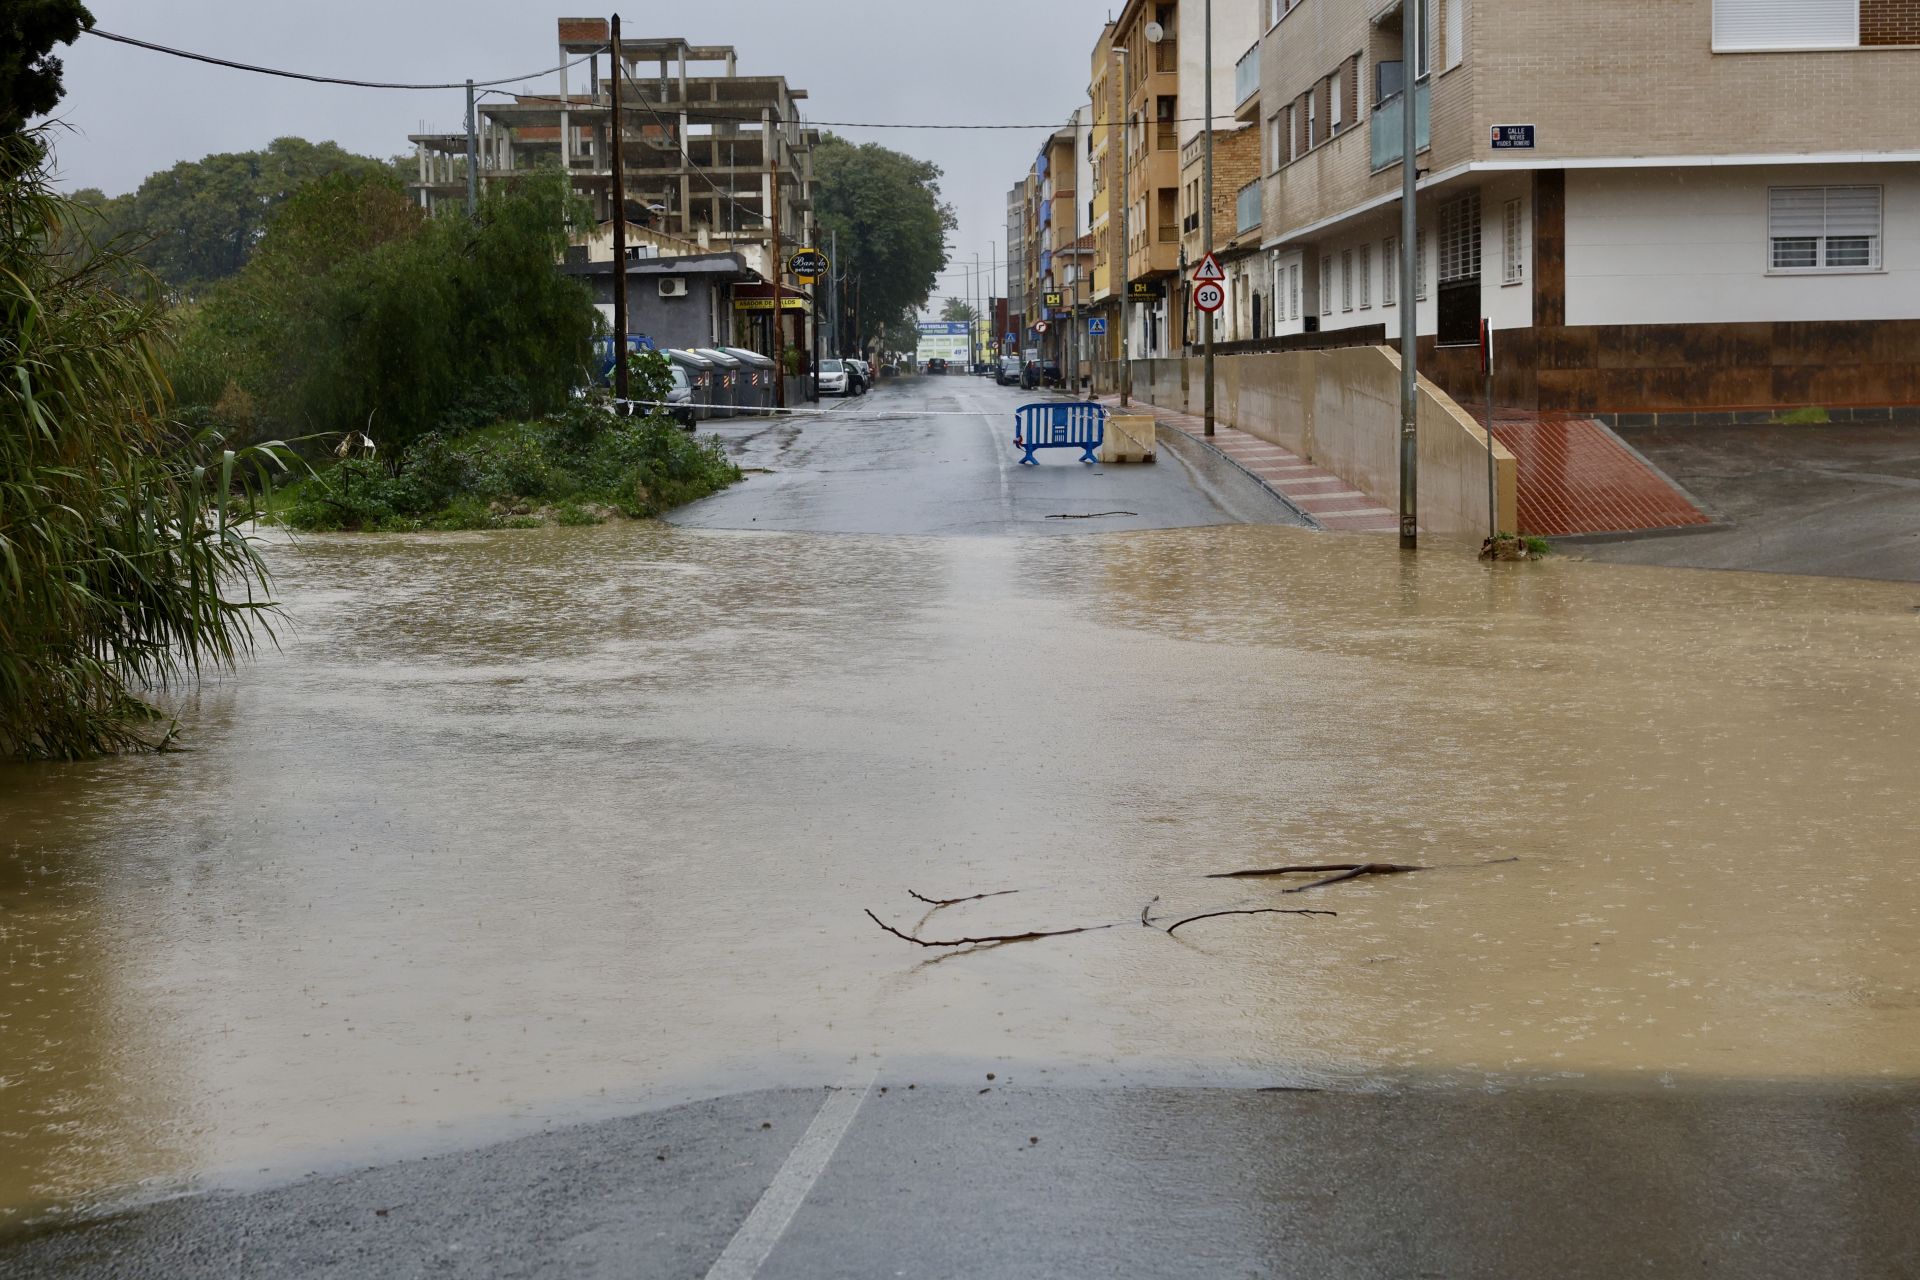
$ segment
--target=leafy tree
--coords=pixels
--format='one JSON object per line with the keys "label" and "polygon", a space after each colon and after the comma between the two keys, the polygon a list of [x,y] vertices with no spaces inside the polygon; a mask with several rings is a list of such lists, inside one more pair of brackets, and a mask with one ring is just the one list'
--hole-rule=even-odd
{"label": "leafy tree", "polygon": [[184,161],[148,177],[134,194],[102,207],[114,229],[140,229],[152,238],[141,256],[166,283],[189,294],[237,273],[248,261],[278,209],[306,184],[336,173],[391,173],[389,162],[349,153],[333,142],[314,143],[294,136],[276,139],[264,150],[210,155],[196,161]]}
{"label": "leafy tree", "polygon": [[925,305],[947,260],[943,245],[948,232],[958,225],[952,209],[940,200],[939,167],[873,143],[858,145],[828,133],[813,151],[817,202],[823,241],[837,231],[842,261],[838,267],[859,277],[859,329],[866,336],[881,334]]}
{"label": "leafy tree", "polygon": [[270,447],[230,452],[211,434],[187,432],[170,418],[160,362],[168,326],[154,281],[135,291],[121,283],[140,274],[114,245],[99,247],[84,235],[84,213],[51,187],[43,131],[19,131],[0,144],[0,330],[0,703],[0,754],[71,758],[148,745],[139,729],[157,716],[144,696],[246,655],[269,612],[267,571],[246,528],[256,516],[278,454]]}
{"label": "leafy tree", "polygon": [[0,136],[22,131],[28,119],[51,112],[63,95],[63,62],[50,51],[58,44],[71,44],[85,29],[92,29],[95,19],[80,0],[9,0],[0,7]]}
{"label": "leafy tree", "polygon": [[173,376],[183,398],[213,407],[232,379],[258,412],[256,430],[297,436],[365,430],[384,445],[400,445],[432,429],[480,426],[504,416],[529,416],[559,409],[582,374],[598,317],[584,285],[554,270],[566,242],[566,227],[580,213],[563,175],[547,174],[489,193],[474,221],[459,216],[425,219],[406,197],[390,171],[343,173],[315,183],[284,204],[248,266],[195,307]]}
{"label": "leafy tree", "polygon": [[979,314],[977,309],[963,299],[948,297],[944,302],[941,318],[947,321],[972,321],[977,319]]}

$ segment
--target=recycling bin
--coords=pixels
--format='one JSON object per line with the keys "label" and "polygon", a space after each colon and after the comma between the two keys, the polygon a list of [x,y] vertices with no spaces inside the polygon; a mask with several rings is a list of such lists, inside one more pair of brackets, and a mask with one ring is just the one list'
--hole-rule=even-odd
{"label": "recycling bin", "polygon": [[720,349],[740,361],[743,365],[741,386],[748,393],[738,396],[735,402],[738,407],[762,411],[770,410],[775,406],[774,379],[775,363],[771,358],[747,349],[727,347]]}
{"label": "recycling bin", "polygon": [[701,353],[680,349],[670,349],[664,353],[670,362],[685,370],[693,391],[693,414],[697,419],[714,416],[715,396],[727,394],[718,387],[719,371],[714,362]]}

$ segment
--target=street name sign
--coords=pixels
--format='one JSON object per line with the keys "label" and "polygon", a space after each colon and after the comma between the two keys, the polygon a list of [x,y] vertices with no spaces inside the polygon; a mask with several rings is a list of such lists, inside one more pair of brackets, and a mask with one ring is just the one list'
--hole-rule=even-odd
{"label": "street name sign", "polygon": [[1088,318],[1088,333],[1093,336],[1101,336],[1107,334],[1107,320],[1103,317],[1095,316]]}
{"label": "street name sign", "polygon": [[1195,282],[1214,282],[1225,281],[1224,272],[1216,256],[1208,252],[1196,267],[1193,276]]}
{"label": "street name sign", "polygon": [[789,257],[789,270],[804,283],[812,284],[828,273],[829,265],[826,255],[814,249],[801,249]]}
{"label": "street name sign", "polygon": [[1218,311],[1225,304],[1226,294],[1224,286],[1216,281],[1202,281],[1195,286],[1193,294],[1193,304],[1199,310],[1210,313]]}
{"label": "street name sign", "polygon": [[1535,126],[1530,124],[1491,125],[1491,147],[1496,150],[1509,149],[1535,149]]}

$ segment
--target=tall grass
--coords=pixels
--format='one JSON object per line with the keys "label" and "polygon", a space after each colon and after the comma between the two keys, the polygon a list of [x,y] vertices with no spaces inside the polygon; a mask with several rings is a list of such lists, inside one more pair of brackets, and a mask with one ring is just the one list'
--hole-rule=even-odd
{"label": "tall grass", "polygon": [[86,212],[55,191],[48,180],[49,151],[43,130],[0,137],[0,755],[73,758],[160,745],[172,736],[147,698],[247,655],[271,630],[270,577],[249,529],[280,462],[277,443],[230,451],[212,433],[188,431],[171,420],[160,359],[168,334],[157,286],[120,246],[94,243]]}

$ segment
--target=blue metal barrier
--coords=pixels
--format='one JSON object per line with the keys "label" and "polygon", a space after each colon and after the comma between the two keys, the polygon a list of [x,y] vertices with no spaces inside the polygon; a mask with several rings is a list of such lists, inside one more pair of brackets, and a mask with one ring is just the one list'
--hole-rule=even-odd
{"label": "blue metal barrier", "polygon": [[1095,451],[1103,442],[1107,409],[1100,404],[1089,402],[1049,402],[1022,406],[1016,413],[1015,447],[1024,450],[1021,465],[1038,465],[1033,456],[1035,449],[1052,448],[1079,448],[1083,450],[1082,462],[1097,463]]}

